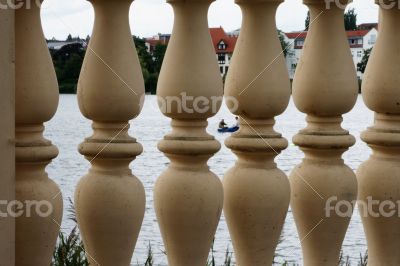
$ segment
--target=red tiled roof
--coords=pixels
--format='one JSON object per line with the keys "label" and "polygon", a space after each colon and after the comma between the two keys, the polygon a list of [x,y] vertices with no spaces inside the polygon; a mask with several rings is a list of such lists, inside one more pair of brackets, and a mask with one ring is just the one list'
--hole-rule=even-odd
{"label": "red tiled roof", "polygon": [[358,29],[362,30],[371,29],[373,28],[378,29],[378,23],[363,23],[358,25]]}
{"label": "red tiled roof", "polygon": [[[237,39],[237,37],[227,35],[223,28],[219,27],[220,28],[209,28],[210,32],[215,51],[221,53],[233,53]],[[218,50],[218,45],[222,40],[225,44],[227,49],[223,50]]]}
{"label": "red tiled roof", "polygon": [[[305,39],[307,35],[307,31],[302,31],[304,32],[295,32],[285,33],[286,36],[290,39]],[[347,37],[362,37],[366,35],[370,30],[357,30],[353,31],[346,31]]]}
{"label": "red tiled roof", "polygon": [[156,46],[158,44],[168,44],[168,42],[164,40],[159,40],[152,38],[147,38],[149,39],[144,40],[152,46]]}
{"label": "red tiled roof", "polygon": [[290,39],[305,39],[305,38],[307,34],[307,32],[305,31],[301,32],[295,32],[285,33],[286,36]]}
{"label": "red tiled roof", "polygon": [[347,37],[362,37],[366,35],[370,30],[358,30],[354,31],[349,31],[345,32],[347,33]]}

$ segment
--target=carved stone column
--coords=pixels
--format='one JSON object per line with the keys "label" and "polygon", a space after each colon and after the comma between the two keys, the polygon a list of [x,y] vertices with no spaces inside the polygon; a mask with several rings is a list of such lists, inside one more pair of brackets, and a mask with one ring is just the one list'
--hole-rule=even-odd
{"label": "carved stone column", "polygon": [[[358,94],[358,88],[356,74],[344,28],[343,19],[344,10],[333,3],[326,3],[322,0],[305,0],[304,3],[309,7],[311,15],[311,23],[301,58],[297,67],[293,84],[293,94],[294,102],[300,111],[307,114],[307,127],[301,131],[294,137],[293,141],[306,155],[301,164],[295,167],[290,176],[291,188],[291,206],[302,245],[305,266],[337,266],[341,246],[352,214],[354,201],[357,194],[357,183],[354,172],[345,165],[341,157],[344,152],[355,143],[355,138],[346,130],[341,127],[342,114],[350,111],[354,105]],[[338,213],[335,203],[346,203],[347,209],[341,209]]]}
{"label": "carved stone column", "polygon": [[24,2],[24,6],[15,10],[15,52],[16,56],[15,69],[16,90],[15,95],[16,126],[15,130],[16,136],[16,201],[16,232],[15,265],[45,266],[50,264],[62,217],[62,198],[58,186],[50,179],[45,171],[45,167],[58,155],[58,150],[51,142],[43,137],[44,127],[43,123],[49,121],[55,113],[58,105],[58,85],[54,69],[42,30],[40,16],[40,6],[31,3],[30,8],[24,8],[29,1]]}
{"label": "carved stone column", "polygon": [[222,80],[219,72],[214,50],[208,28],[207,19],[207,13],[211,0],[168,0],[174,9],[175,21],[171,39],[169,43],[160,75],[157,93],[162,111],[166,116],[172,118],[172,132],[165,136],[158,146],[171,161],[170,165],[161,175],[156,183],[154,191],[154,201],[156,213],[167,253],[169,265],[174,266],[204,266],[206,262],[222,209],[223,201],[222,185],[218,177],[210,171],[207,162],[210,157],[220,149],[220,144],[210,135],[206,131],[207,119],[215,114],[221,105],[223,90]]}
{"label": "carved stone column", "polygon": [[362,133],[361,137],[373,150],[372,156],[360,166],[357,172],[359,187],[360,212],[362,217],[368,245],[368,266],[375,266],[382,265],[389,266],[400,265],[400,219],[399,214],[400,192],[400,92],[400,54],[399,50],[400,36],[400,11],[396,2],[386,1],[380,1],[380,6],[379,35],[377,41],[370,57],[363,81],[362,91],[364,100],[368,107],[375,112],[375,118],[374,125]]}
{"label": "carved stone column", "polygon": [[79,146],[79,150],[92,165],[89,173],[80,180],[75,192],[75,201],[79,226],[91,265],[116,265],[126,266],[130,264],[131,259],[143,219],[145,206],[145,194],[143,186],[139,179],[133,175],[129,167],[130,162],[142,152],[142,146],[132,137],[128,136],[129,121],[138,115],[141,109],[144,95],[144,82],[138,58],[129,26],[129,10],[132,0],[105,1],[101,0],[91,0],[95,13],[95,22],[92,37],[84,60],[78,85],[78,98],[80,109],[84,116],[93,121],[93,135],[88,138]]}
{"label": "carved stone column", "polygon": [[282,113],[287,107],[290,96],[290,84],[282,50],[277,34],[275,19],[276,8],[283,1],[277,0],[264,0],[260,1],[242,0],[235,1],[242,8],[243,18],[241,31],[226,80],[225,95],[229,97],[227,103],[232,113],[240,116],[240,130],[225,141],[226,145],[237,155],[238,160],[235,166],[227,172],[224,178],[224,212],[232,239],[238,266],[253,266],[272,265],[274,254],[289,206],[290,192],[289,182],[286,176],[276,165],[274,158],[288,145],[287,140],[273,129],[275,122],[274,117]]}

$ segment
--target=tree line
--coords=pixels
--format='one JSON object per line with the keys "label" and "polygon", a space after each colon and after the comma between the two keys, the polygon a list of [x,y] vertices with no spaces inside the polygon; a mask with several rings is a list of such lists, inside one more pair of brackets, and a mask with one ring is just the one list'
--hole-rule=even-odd
{"label": "tree line", "polygon": [[[86,50],[81,43],[77,42],[76,43],[68,44],[58,50],[50,49],[50,53],[52,58],[58,80],[60,93],[65,93],[74,94],[77,90],[77,84],[79,77],[81,68],[85,55]],[[156,45],[152,54],[150,54],[146,46],[145,39],[133,36],[134,41],[138,55],[144,79],[146,93],[155,94],[159,75],[167,47],[167,45],[160,43]],[[354,9],[351,9],[346,12],[344,21],[346,30],[352,30],[357,29],[357,15],[354,11]],[[368,61],[371,49],[365,51],[362,60],[357,66],[358,70],[364,73],[366,65]],[[285,57],[287,54],[287,48],[290,44],[285,41],[284,33],[278,29],[278,35],[283,51]],[[310,22],[309,13],[305,22],[306,31],[308,29]],[[73,39],[70,33],[65,41],[72,41]],[[89,41],[89,35],[85,41]]]}
{"label": "tree line", "polygon": [[[77,90],[77,84],[79,77],[86,50],[81,43],[74,43],[65,45],[60,49],[56,50],[54,49],[50,49],[50,53],[52,58],[58,80],[60,93],[65,93],[74,94]],[[146,47],[144,39],[133,36],[143,74],[146,93],[150,93],[155,94],[159,74],[167,46],[163,44],[157,44],[152,54],[149,53]],[[68,41],[72,40],[71,35],[68,35],[67,40]]]}
{"label": "tree line", "polygon": [[[75,94],[77,90],[77,84],[79,77],[81,68],[85,55],[86,50],[80,42],[64,45],[60,50],[50,49],[50,53],[52,58],[58,80],[60,93]],[[133,37],[135,45],[138,55],[144,79],[146,93],[155,94],[159,75],[167,47],[167,45],[159,43],[155,47],[152,54],[150,54],[146,46],[145,39],[134,36]],[[286,42],[282,31],[278,30],[278,35],[283,51],[283,53],[286,57],[288,43]],[[80,38],[72,38],[71,34],[69,34],[66,41],[78,40]],[[89,43],[89,35],[85,41]]]}

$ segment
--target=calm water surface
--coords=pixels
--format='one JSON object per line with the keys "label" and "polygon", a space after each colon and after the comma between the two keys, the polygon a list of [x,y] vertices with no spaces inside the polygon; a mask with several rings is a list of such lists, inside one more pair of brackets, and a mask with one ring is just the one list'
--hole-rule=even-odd
{"label": "calm water surface", "polygon": [[[170,130],[169,119],[164,117],[158,109],[155,96],[146,96],[145,106],[140,116],[131,123],[130,134],[138,139],[144,148],[144,152],[131,164],[134,174],[140,178],[145,187],[147,199],[145,216],[132,261],[134,266],[138,262],[143,265],[147,254],[147,246],[151,243],[155,256],[155,265],[167,265],[166,257],[163,252],[164,248],[153,207],[153,186],[160,173],[167,167],[168,161],[156,147],[158,141]],[[60,154],[48,168],[49,176],[59,184],[63,194],[65,209],[69,206],[68,198],[73,198],[75,187],[80,177],[86,174],[90,164],[77,152],[77,147],[91,132],[90,121],[86,119],[80,114],[75,95],[61,95],[59,107],[56,115],[47,125],[46,135],[60,149]],[[360,96],[355,107],[350,113],[344,116],[344,128],[348,129],[357,139],[357,144],[344,154],[345,162],[354,170],[369,157],[370,150],[359,138],[360,132],[373,123],[373,113],[366,108]],[[289,148],[282,152],[277,158],[278,166],[288,174],[301,159],[303,155],[299,149],[291,143],[292,136],[305,126],[305,115],[299,112],[291,101],[285,113],[277,118],[276,130],[282,133],[289,141]],[[282,240],[277,249],[278,261],[286,260],[302,265],[300,242],[292,215],[289,209],[283,232]],[[366,249],[366,243],[362,225],[358,212],[356,210],[348,230],[343,246],[344,255],[349,255],[355,265],[360,253],[364,253]],[[215,245],[217,265],[222,265],[227,247],[232,248],[231,242],[224,217],[222,215],[215,238]],[[235,157],[230,150],[223,146],[221,150],[209,161],[211,168],[220,178],[235,163]],[[222,144],[229,135],[216,133],[219,120],[223,118],[229,123],[234,124],[234,118],[225,106],[222,106],[220,112],[214,117],[209,120],[208,131],[215,136]],[[73,225],[67,218],[65,211],[61,230],[69,232]]]}

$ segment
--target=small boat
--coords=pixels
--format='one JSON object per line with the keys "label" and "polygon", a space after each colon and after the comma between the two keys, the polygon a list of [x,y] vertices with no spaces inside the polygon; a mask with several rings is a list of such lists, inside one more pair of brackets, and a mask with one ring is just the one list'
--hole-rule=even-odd
{"label": "small boat", "polygon": [[239,131],[239,127],[235,126],[234,127],[230,127],[220,128],[219,127],[218,132],[223,133],[232,133],[237,131],[238,129]]}

